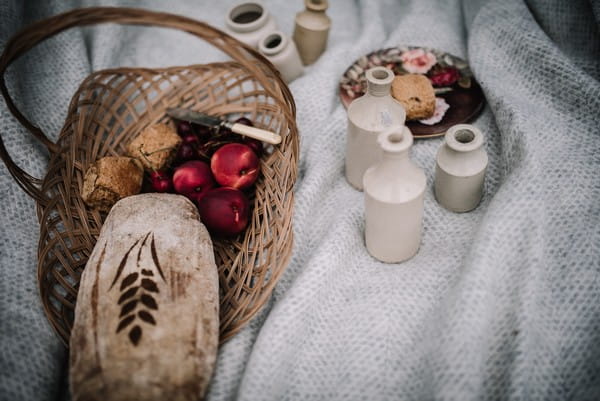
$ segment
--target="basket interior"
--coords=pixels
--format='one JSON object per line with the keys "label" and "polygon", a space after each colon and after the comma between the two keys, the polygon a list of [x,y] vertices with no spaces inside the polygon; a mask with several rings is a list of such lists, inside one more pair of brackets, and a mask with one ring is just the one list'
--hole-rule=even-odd
{"label": "basket interior", "polygon": [[149,124],[171,121],[165,113],[168,107],[184,107],[232,118],[244,115],[253,120],[256,126],[279,133],[284,138],[280,145],[268,148],[261,160],[262,173],[256,185],[252,217],[245,234],[231,240],[213,239],[215,255],[220,278],[220,338],[222,342],[240,330],[265,303],[291,254],[293,193],[298,152],[298,139],[291,105],[281,96],[270,96],[253,76],[234,62],[155,70],[143,69],[104,70],[90,75],[82,84],[72,100],[66,120],[58,142],[62,151],[52,156],[42,187],[50,202],[38,207],[40,231],[38,278],[42,302],[51,324],[67,345],[71,328],[80,276],[99,235],[105,215],[89,208],[82,201],[80,193],[85,171],[98,158],[108,155],[122,155],[128,142]]}

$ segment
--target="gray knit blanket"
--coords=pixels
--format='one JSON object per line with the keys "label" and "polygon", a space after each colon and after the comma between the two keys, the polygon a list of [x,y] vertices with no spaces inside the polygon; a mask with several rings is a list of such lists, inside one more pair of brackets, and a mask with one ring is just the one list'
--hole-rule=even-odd
{"label": "gray knit blanket", "polygon": [[[243,331],[222,346],[207,400],[599,400],[600,393],[600,0],[408,0],[354,1],[330,0],[331,34],[326,53],[289,86],[297,102],[301,147],[294,220],[295,242],[292,259],[268,303]],[[363,194],[349,187],[343,173],[347,115],[338,98],[337,86],[342,73],[357,58],[373,50],[400,45],[429,46],[467,59],[486,96],[487,108],[473,123],[483,131],[490,160],[483,201],[476,210],[460,215],[438,206],[432,191],[435,154],[443,139],[416,140],[411,157],[427,172],[423,241],[418,256],[402,264],[383,264],[370,257],[365,248]],[[38,294],[36,268],[39,229],[34,203],[19,189],[3,165],[0,170],[0,400],[68,400],[67,353],[45,318]],[[191,35],[164,29],[109,25],[67,31],[35,48],[11,68],[6,82],[20,109],[55,140],[61,129],[72,94],[87,74],[106,67],[187,65],[208,62],[224,57]],[[219,2],[204,0],[103,0],[5,0],[0,3],[0,48],[19,29],[34,21],[79,6],[122,5],[169,11],[203,20],[223,28],[224,15],[232,0]],[[33,176],[44,176],[49,156],[14,119],[0,101],[0,134],[15,161]],[[303,8],[302,2],[264,1],[283,31],[291,35],[295,13]]]}

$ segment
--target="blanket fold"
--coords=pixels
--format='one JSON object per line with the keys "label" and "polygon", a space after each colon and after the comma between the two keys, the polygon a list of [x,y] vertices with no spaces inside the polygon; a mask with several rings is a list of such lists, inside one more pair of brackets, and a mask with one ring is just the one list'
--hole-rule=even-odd
{"label": "blanket fold", "polygon": [[[297,105],[301,147],[294,220],[295,242],[292,259],[268,303],[243,331],[222,346],[207,400],[467,400],[600,400],[600,128],[600,2],[593,0],[470,0],[354,1],[330,0],[331,31],[327,51],[290,86]],[[418,255],[403,264],[383,264],[370,257],[364,246],[364,195],[350,187],[343,174],[347,116],[336,91],[341,74],[355,59],[373,50],[399,45],[431,46],[467,59],[488,100],[485,110],[473,123],[483,131],[490,160],[482,204],[471,213],[455,214],[438,205],[432,192],[436,152],[443,139],[415,140],[412,158],[427,174],[423,239]],[[36,282],[38,226],[34,203],[18,188],[4,167],[0,167],[0,342],[0,401],[69,399],[65,377],[67,351],[53,333],[43,313]],[[53,139],[58,137],[72,93],[90,72],[109,67],[186,65],[225,59],[222,54],[191,35],[163,29],[109,25],[68,31],[40,45],[11,67],[6,82],[19,107]],[[232,2],[127,0],[11,1],[0,4],[0,46],[27,23],[76,7],[111,5],[143,7],[186,15],[222,28],[224,14]],[[48,156],[0,103],[0,133],[15,161],[33,176],[44,176]],[[303,3],[264,0],[284,33],[292,34],[294,16]]]}

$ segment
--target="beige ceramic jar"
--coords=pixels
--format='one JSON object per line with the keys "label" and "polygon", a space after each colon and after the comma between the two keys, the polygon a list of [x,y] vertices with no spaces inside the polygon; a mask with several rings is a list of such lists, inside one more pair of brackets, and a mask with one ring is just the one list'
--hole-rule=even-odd
{"label": "beige ceramic jar", "polygon": [[363,175],[367,168],[381,159],[381,149],[377,142],[377,135],[392,126],[404,126],[406,114],[403,106],[390,95],[390,90],[394,75],[392,71],[384,67],[373,67],[365,73],[368,84],[367,94],[354,100],[348,107],[348,122],[345,167],[346,180],[355,188],[362,190]]}
{"label": "beige ceramic jar", "polygon": [[365,239],[368,252],[378,260],[389,263],[398,263],[411,258],[417,253],[421,241],[424,204],[424,195],[426,187],[426,177],[422,169],[415,165],[409,157],[409,152],[413,142],[413,137],[409,129],[404,126],[396,126],[381,133],[378,137],[378,142],[384,152],[381,161],[369,168],[364,175],[365,211]]}
{"label": "beige ceramic jar", "polygon": [[454,212],[466,212],[476,208],[482,198],[485,174],[488,163],[488,157],[483,147],[483,136],[480,130],[473,125],[465,124],[459,124],[450,128],[445,136],[445,142],[439,149],[436,160],[436,168],[434,189],[436,198],[441,205]]}
{"label": "beige ceramic jar", "polygon": [[268,34],[260,40],[258,47],[259,52],[265,56],[279,71],[283,79],[288,83],[303,74],[303,66],[296,47],[293,41],[280,31],[276,31]]}
{"label": "beige ceramic jar", "polygon": [[306,9],[295,16],[295,26],[293,35],[293,39],[296,43],[302,60],[305,66],[314,63],[326,49],[331,20],[325,13],[328,7],[328,0],[305,0]]}
{"label": "beige ceramic jar", "polygon": [[260,1],[245,1],[233,5],[228,11],[225,18],[226,28],[226,32],[240,41],[256,49],[258,48],[258,43],[265,35],[278,29],[276,22],[272,16]]}

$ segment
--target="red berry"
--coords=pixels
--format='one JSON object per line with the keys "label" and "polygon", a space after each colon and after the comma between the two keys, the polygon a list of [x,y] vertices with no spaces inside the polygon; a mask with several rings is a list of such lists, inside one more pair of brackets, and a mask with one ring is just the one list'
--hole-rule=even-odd
{"label": "red berry", "polygon": [[182,162],[190,160],[195,159],[197,154],[196,150],[193,145],[186,143],[182,143],[179,147],[176,156],[176,162]]}
{"label": "red berry", "polygon": [[263,149],[263,143],[260,141],[256,139],[252,138],[244,137],[242,141],[242,143],[248,146],[254,151],[256,155],[260,157],[262,153]]}
{"label": "red berry", "polygon": [[182,143],[186,144],[197,145],[199,142],[197,135],[192,132],[180,136],[182,137]]}
{"label": "red berry", "polygon": [[151,190],[155,192],[164,193],[173,192],[173,184],[172,177],[167,173],[160,170],[150,172],[150,180]]}
{"label": "red berry", "polygon": [[180,121],[177,125],[177,131],[180,136],[183,136],[193,132],[192,130],[192,126],[189,122],[185,121]]}
{"label": "red berry", "polygon": [[236,120],[235,119],[235,123],[237,123],[249,126],[254,126],[253,122],[249,119],[245,117],[241,117]]}

